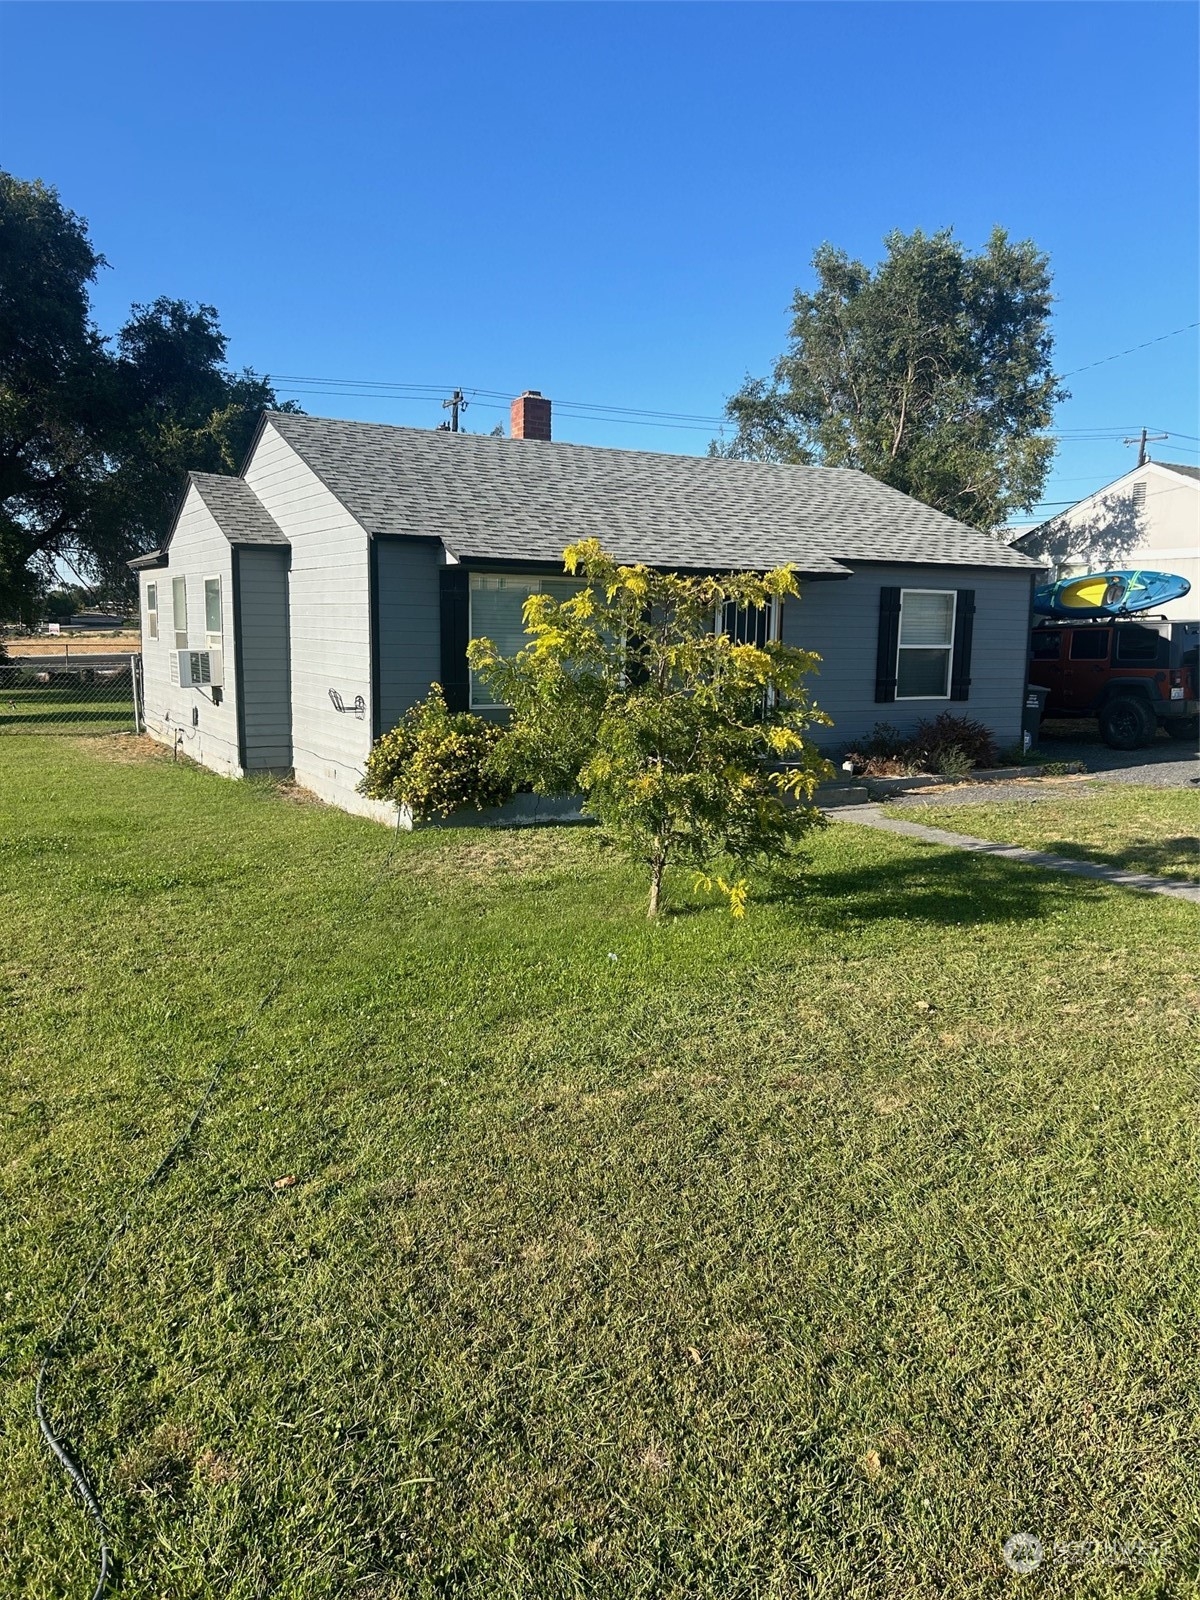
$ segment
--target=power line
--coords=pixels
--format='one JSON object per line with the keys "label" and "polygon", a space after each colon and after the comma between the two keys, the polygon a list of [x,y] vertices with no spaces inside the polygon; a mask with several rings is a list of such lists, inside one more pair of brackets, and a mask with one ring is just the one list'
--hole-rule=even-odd
{"label": "power line", "polygon": [[1200,322],[1193,322],[1147,341],[1058,375],[1058,379],[1064,379],[1092,369],[1098,366],[1124,357],[1189,331],[1200,328]]}

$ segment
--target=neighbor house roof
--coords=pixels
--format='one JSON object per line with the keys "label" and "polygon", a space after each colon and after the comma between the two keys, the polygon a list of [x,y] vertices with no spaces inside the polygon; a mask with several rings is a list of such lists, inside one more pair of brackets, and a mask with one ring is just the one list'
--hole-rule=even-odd
{"label": "neighbor house roof", "polygon": [[1200,480],[1200,466],[1188,464],[1181,464],[1165,462],[1157,462],[1156,465],[1194,480]]}
{"label": "neighbor house roof", "polygon": [[289,540],[244,480],[239,477],[193,471],[188,473],[183,492],[166,538],[160,548],[130,561],[127,565],[136,570],[167,565],[167,552],[189,489],[194,488],[231,545],[289,547]]}
{"label": "neighbor house roof", "polygon": [[871,561],[1033,569],[1037,564],[1001,543],[858,471],[682,456],[416,429],[273,412],[266,419],[370,534],[436,536],[458,560],[506,560],[559,563],[565,545],[595,537],[617,560],[691,569],[768,568],[791,562],[805,575],[844,577],[847,562]]}

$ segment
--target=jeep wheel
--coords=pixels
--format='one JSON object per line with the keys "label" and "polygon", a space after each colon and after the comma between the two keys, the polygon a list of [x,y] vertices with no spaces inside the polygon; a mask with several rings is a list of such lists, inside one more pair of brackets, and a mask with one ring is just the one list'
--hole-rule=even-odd
{"label": "jeep wheel", "polygon": [[1113,749],[1132,750],[1152,742],[1156,729],[1156,718],[1146,701],[1134,695],[1118,695],[1108,702],[1099,713],[1099,726],[1103,741]]}
{"label": "jeep wheel", "polygon": [[1165,718],[1163,724],[1169,736],[1175,740],[1195,743],[1200,742],[1200,717],[1196,716]]}

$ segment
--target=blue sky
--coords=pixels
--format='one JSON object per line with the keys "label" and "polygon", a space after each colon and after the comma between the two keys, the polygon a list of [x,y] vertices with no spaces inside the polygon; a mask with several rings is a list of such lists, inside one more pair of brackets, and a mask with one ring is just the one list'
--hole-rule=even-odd
{"label": "blue sky", "polygon": [[[111,263],[94,296],[101,327],[114,331],[131,302],[166,293],[216,304],[236,363],[278,374],[498,391],[537,387],[557,401],[556,438],[701,453],[715,429],[654,426],[568,414],[567,401],[714,417],[746,372],[765,372],[785,341],[789,298],[823,239],[875,261],[887,230],[949,226],[978,248],[995,222],[1049,251],[1055,272],[1057,367],[1065,373],[1197,320],[1197,9],[1185,4],[486,5],[280,4],[3,5],[0,161],[16,174],[55,183]],[[1162,459],[1200,461],[1196,332],[1076,374],[1055,425],[1064,435],[1046,502],[1072,500],[1133,464],[1119,438],[1144,423],[1178,435],[1155,449]],[[443,415],[436,399],[389,393],[324,394],[280,380],[312,412],[432,426]],[[480,432],[506,417],[501,399],[479,395],[464,420]]]}

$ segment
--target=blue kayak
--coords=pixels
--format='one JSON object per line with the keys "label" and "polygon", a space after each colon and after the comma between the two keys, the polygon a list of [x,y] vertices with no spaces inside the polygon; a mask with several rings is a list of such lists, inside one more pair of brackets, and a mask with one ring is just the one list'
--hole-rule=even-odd
{"label": "blue kayak", "polygon": [[1150,610],[1186,596],[1191,586],[1188,580],[1178,575],[1153,571],[1122,569],[1082,575],[1039,587],[1034,591],[1033,608],[1036,614],[1055,617],[1115,617]]}

